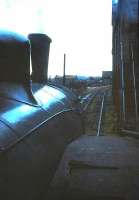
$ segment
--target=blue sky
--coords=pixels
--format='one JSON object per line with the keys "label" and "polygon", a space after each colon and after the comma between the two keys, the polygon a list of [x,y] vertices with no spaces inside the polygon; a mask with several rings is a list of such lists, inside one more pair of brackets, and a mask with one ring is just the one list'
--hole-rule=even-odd
{"label": "blue sky", "polygon": [[0,28],[6,28],[26,35],[32,32],[39,32],[46,33],[52,40],[50,52],[49,65],[49,75],[62,74],[63,68],[63,56],[65,52],[67,54],[66,67],[66,74],[73,74],[95,76],[101,75],[101,70],[111,70],[112,64],[111,50],[112,48],[112,38],[111,15],[111,7],[112,1],[110,0],[50,0],[0,0],[0,14],[1,18],[0,23]]}

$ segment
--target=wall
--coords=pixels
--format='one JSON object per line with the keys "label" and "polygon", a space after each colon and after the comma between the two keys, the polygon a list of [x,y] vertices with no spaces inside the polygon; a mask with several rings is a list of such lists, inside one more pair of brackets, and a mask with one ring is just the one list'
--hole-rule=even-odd
{"label": "wall", "polygon": [[117,4],[113,4],[113,16],[112,20],[113,30],[113,51],[112,49],[113,57],[113,92],[115,108],[118,114],[121,128],[134,131],[139,131],[139,125],[138,127],[139,121],[139,59],[138,55],[139,49],[139,10],[138,12],[139,6],[139,0],[118,0]]}

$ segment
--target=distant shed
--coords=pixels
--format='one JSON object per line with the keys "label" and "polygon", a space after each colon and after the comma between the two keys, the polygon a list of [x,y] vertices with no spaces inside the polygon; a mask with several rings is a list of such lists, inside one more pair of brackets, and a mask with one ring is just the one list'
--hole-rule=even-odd
{"label": "distant shed", "polygon": [[112,84],[112,71],[103,71],[102,74],[102,83],[106,85],[111,84]]}

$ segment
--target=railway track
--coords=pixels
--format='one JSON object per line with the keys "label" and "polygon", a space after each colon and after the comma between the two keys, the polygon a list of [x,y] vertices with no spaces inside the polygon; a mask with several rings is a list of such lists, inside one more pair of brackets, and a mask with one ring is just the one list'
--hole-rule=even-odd
{"label": "railway track", "polygon": [[93,92],[91,93],[90,93],[84,96],[81,101],[80,104],[81,102],[81,111],[82,113],[86,112],[90,104],[93,100],[97,94],[97,92]]}
{"label": "railway track", "polygon": [[108,87],[100,87],[94,90],[90,93],[84,96],[81,101],[82,115],[84,119],[85,123],[85,133],[91,135],[95,135],[100,136],[104,134],[103,132],[103,128],[104,124],[103,125],[104,120],[103,120],[105,113],[105,98],[107,94],[107,90],[108,92],[110,88]]}

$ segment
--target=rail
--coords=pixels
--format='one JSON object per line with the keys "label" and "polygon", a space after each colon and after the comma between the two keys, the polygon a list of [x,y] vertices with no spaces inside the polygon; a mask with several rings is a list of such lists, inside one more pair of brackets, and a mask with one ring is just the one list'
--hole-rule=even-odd
{"label": "rail", "polygon": [[103,112],[104,104],[105,96],[105,92],[104,92],[101,104],[101,107],[99,119],[97,131],[97,136],[100,136],[100,132],[102,119]]}
{"label": "rail", "polygon": [[[96,91],[94,91],[91,93],[89,93],[83,97],[82,98],[80,102],[80,108],[81,112],[79,113],[83,114],[83,118],[88,116],[88,112],[90,104],[94,102],[97,102],[96,106],[95,106],[91,112],[94,113],[95,118],[92,118],[92,123],[94,124],[93,127],[94,129],[92,129],[93,133],[95,129],[95,131],[96,136],[101,136],[101,132],[100,134],[102,127],[102,120],[104,112],[105,100],[106,94],[108,90],[108,86],[107,88],[103,88]],[[100,100],[98,98],[99,96]]]}
{"label": "rail", "polygon": [[80,112],[84,113],[88,108],[90,104],[93,100],[97,94],[99,92],[97,92],[93,93],[94,94],[90,93],[88,94],[82,98],[81,103],[80,101],[82,111]]}

